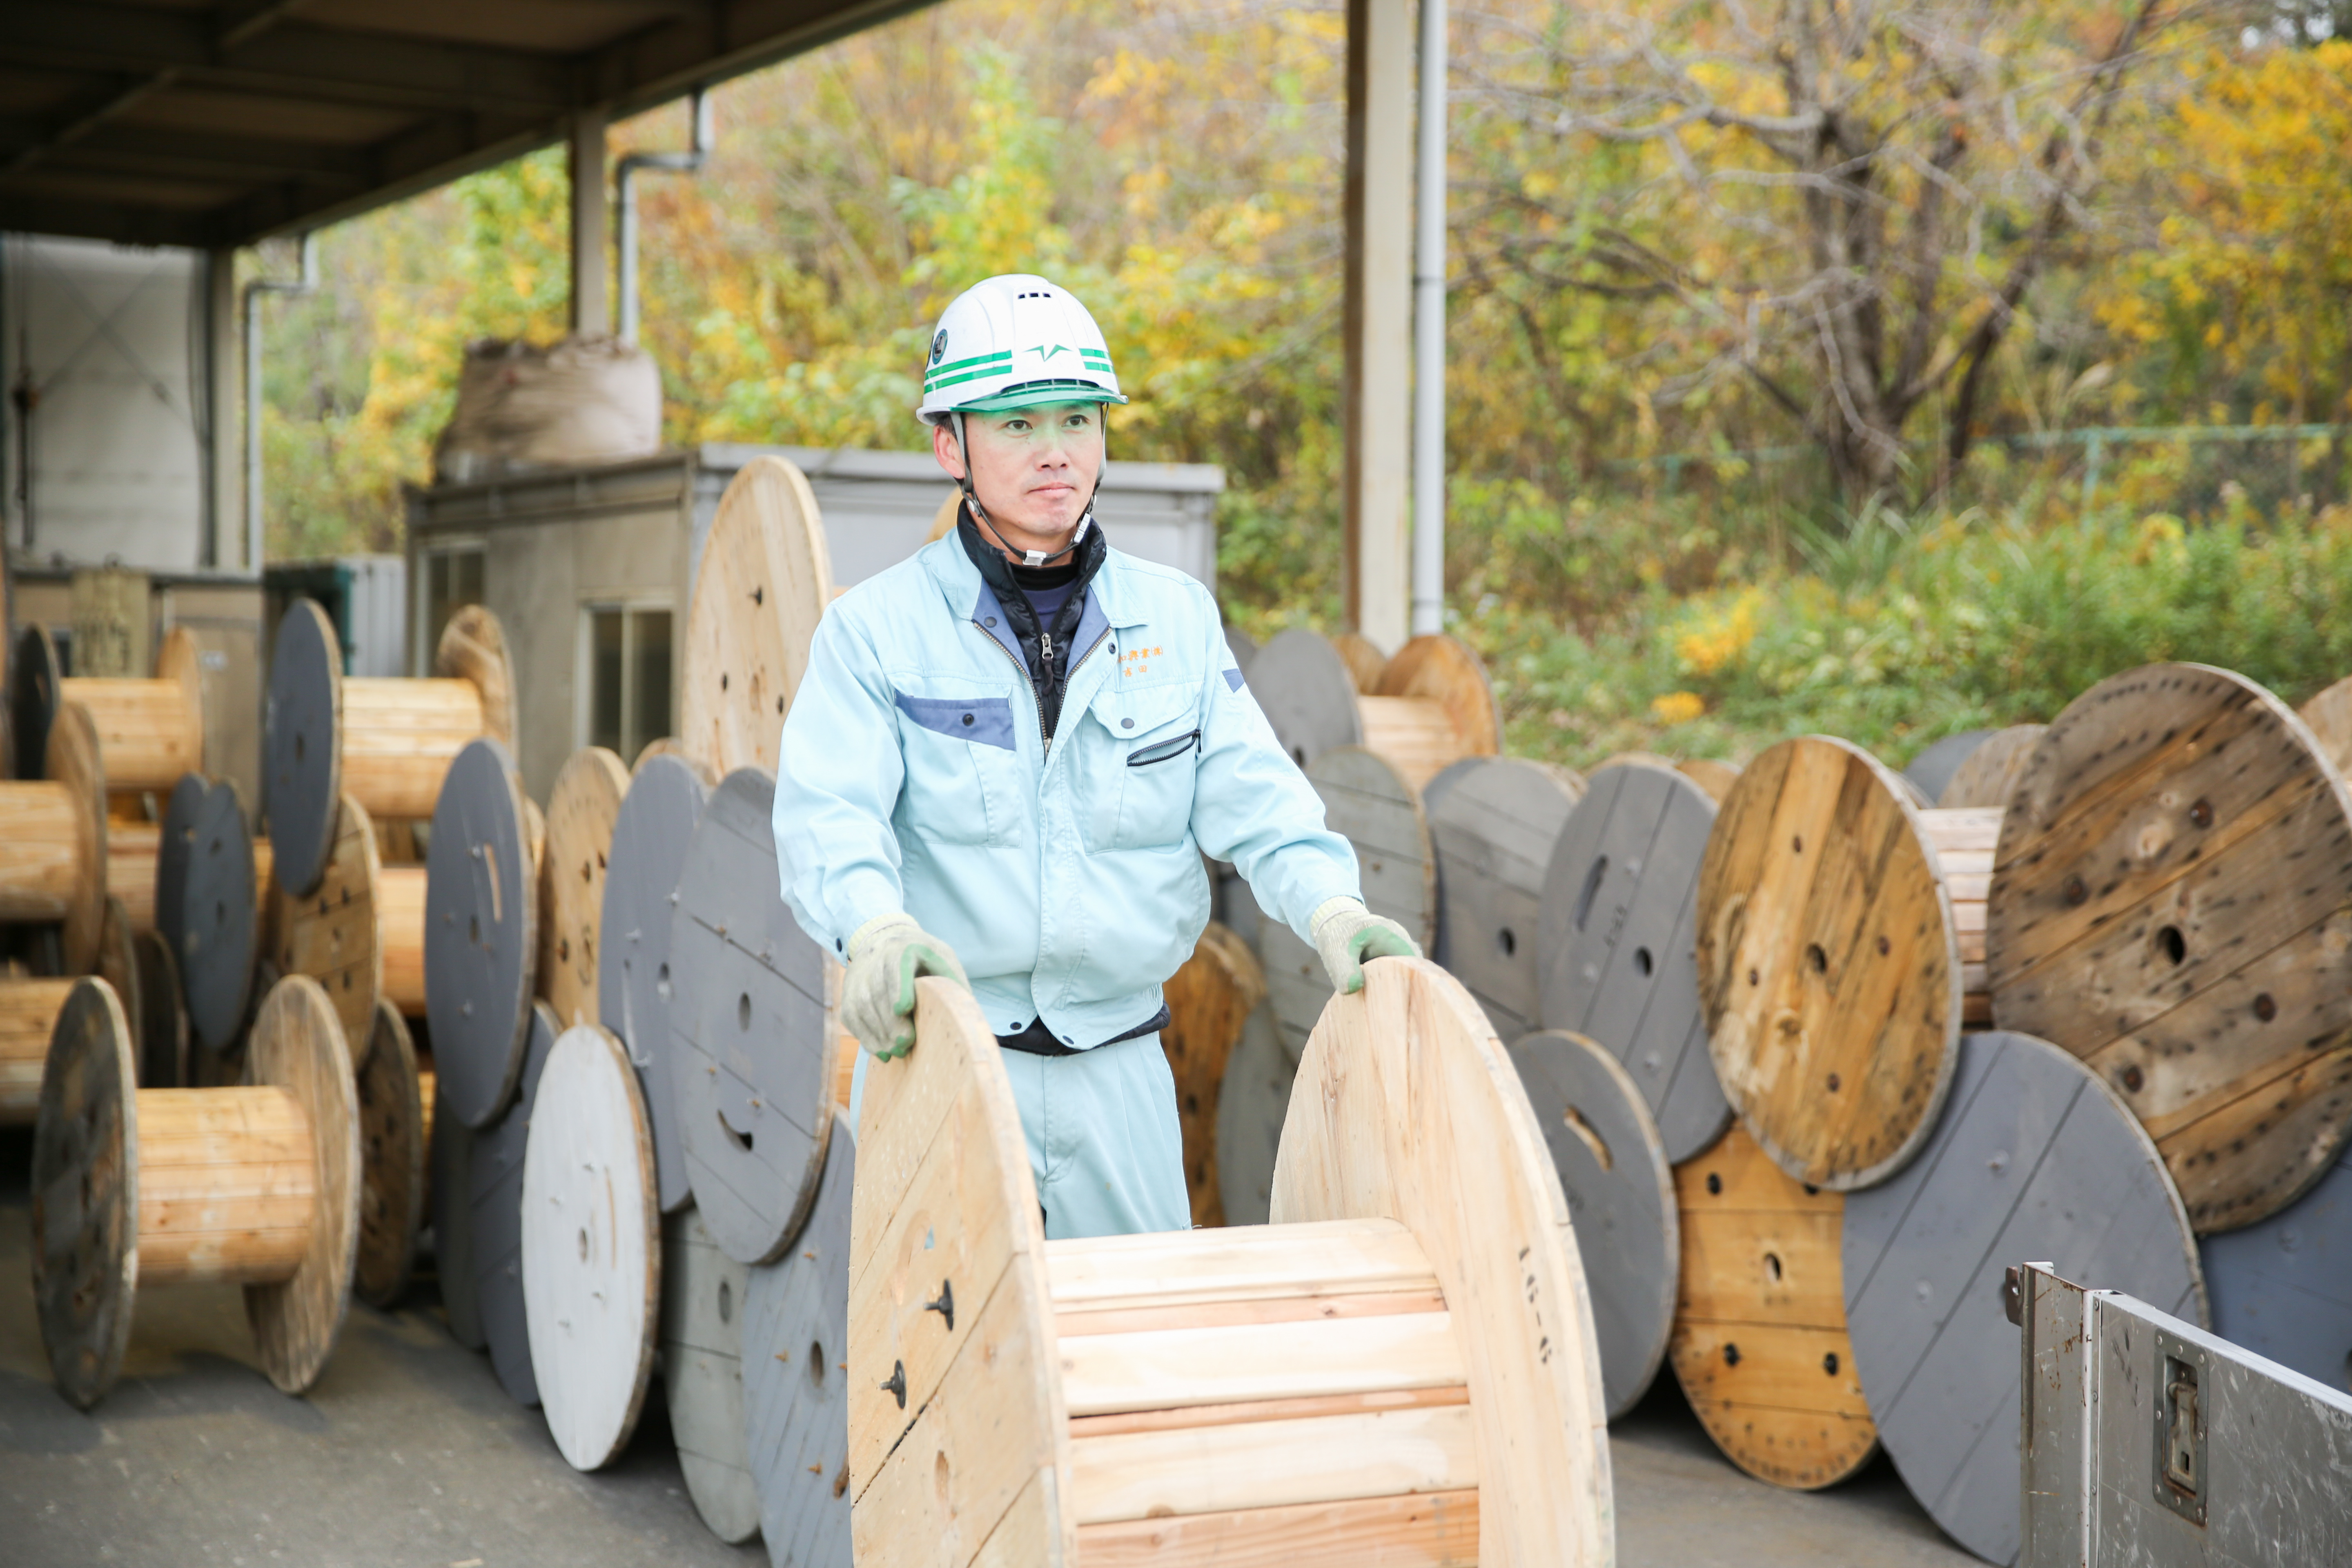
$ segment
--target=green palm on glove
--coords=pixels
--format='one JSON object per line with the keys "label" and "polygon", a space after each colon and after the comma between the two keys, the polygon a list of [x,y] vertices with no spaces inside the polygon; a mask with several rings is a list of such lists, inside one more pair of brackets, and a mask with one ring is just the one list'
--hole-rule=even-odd
{"label": "green palm on glove", "polygon": [[850,938],[843,1001],[843,1022],[865,1049],[885,1062],[904,1055],[915,1043],[916,979],[924,974],[942,976],[968,987],[968,980],[951,947],[923,931],[910,916],[897,912],[866,923]]}
{"label": "green palm on glove", "polygon": [[1334,989],[1345,995],[1360,992],[1365,983],[1363,963],[1370,959],[1384,957],[1423,957],[1421,947],[1399,922],[1371,914],[1358,899],[1341,898],[1326,901],[1309,920],[1313,939]]}

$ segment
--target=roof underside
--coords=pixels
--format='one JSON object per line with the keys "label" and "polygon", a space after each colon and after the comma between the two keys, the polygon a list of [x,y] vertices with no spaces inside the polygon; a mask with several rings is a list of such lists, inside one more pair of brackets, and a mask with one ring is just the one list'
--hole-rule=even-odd
{"label": "roof underside", "polygon": [[623,116],[916,8],[927,0],[0,0],[0,229],[220,248],[345,218],[560,138],[571,115],[594,108]]}

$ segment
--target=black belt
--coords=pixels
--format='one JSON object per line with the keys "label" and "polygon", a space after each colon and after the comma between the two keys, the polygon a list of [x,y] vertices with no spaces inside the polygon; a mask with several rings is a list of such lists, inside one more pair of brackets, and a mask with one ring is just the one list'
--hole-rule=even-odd
{"label": "black belt", "polygon": [[[1055,1038],[1039,1018],[1017,1034],[995,1037],[1002,1048],[1041,1057],[1057,1058],[1079,1055],[1083,1050]],[[1165,1028],[1171,1021],[1170,1012],[1164,1002],[1156,1014],[1143,1024],[1101,1042],[1105,1046],[1140,1037]]]}

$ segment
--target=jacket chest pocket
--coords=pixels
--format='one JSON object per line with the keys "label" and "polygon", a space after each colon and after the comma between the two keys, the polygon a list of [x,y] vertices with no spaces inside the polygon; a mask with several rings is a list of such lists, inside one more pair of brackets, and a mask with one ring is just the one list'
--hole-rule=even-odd
{"label": "jacket chest pocket", "polygon": [[1089,806],[1084,817],[1089,848],[1097,851],[1171,847],[1181,844],[1189,829],[1202,740],[1196,692],[1191,687],[1170,687],[1134,691],[1107,691],[1089,705],[1085,732]]}
{"label": "jacket chest pocket", "polygon": [[933,843],[979,847],[1009,842],[1015,816],[1014,790],[1021,769],[1011,700],[1005,696],[918,697],[899,693],[894,700],[899,711],[904,777],[897,818],[901,828]]}

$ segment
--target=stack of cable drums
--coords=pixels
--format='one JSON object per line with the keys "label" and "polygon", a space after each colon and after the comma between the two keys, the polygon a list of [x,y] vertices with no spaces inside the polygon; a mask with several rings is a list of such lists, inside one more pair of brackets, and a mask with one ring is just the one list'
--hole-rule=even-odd
{"label": "stack of cable drums", "polygon": [[1360,994],[1334,999],[1309,1038],[1284,1131],[1271,1226],[1091,1240],[1045,1241],[1012,1092],[985,1022],[968,995],[941,981],[919,981],[916,1046],[905,1058],[869,1069],[862,1122],[868,1174],[854,1197],[848,1324],[849,1458],[835,1484],[849,1496],[858,1563],[1605,1563],[1613,1552],[1603,1415],[1582,1273],[1536,1117],[1476,1005],[1434,964],[1381,959]]}

